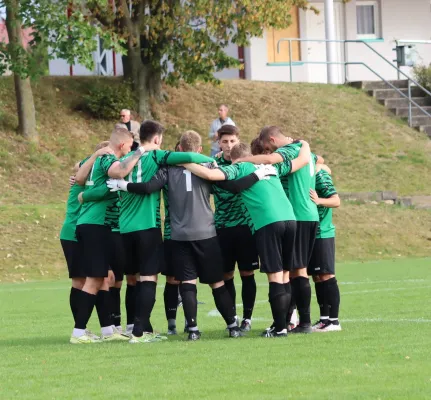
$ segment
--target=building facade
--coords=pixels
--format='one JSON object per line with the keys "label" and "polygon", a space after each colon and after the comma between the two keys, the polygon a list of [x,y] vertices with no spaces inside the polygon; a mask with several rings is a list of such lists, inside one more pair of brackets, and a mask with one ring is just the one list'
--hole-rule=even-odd
{"label": "building facade", "polygon": [[[312,82],[327,83],[326,47],[325,36],[325,0],[310,0],[310,4],[320,12],[307,11],[292,9],[292,26],[283,30],[267,29],[262,38],[252,38],[249,48],[239,48],[232,43],[226,50],[228,54],[244,62],[244,70],[233,69],[216,72],[216,77],[223,79],[237,79],[241,78],[264,81],[290,81],[299,82]],[[401,40],[411,44],[414,63],[430,65],[431,61],[431,0],[350,0],[347,4],[339,0],[334,0],[333,17],[336,40],[363,40],[380,54],[394,65],[396,40]],[[335,61],[341,65],[334,65],[335,83],[344,83],[345,81],[376,80],[380,79],[375,73],[388,80],[397,79],[397,71],[365,45],[361,43],[335,43]],[[79,65],[70,66],[63,60],[51,60],[50,65],[50,75],[122,75],[122,66],[121,57],[108,50],[104,50],[100,43],[98,51],[94,53],[96,67],[92,72]],[[344,67],[343,62],[364,62],[374,73],[362,65],[351,65]],[[299,39],[303,41],[292,41],[290,50],[288,41],[277,42],[283,38]],[[401,67],[402,71],[411,76],[412,67]]]}

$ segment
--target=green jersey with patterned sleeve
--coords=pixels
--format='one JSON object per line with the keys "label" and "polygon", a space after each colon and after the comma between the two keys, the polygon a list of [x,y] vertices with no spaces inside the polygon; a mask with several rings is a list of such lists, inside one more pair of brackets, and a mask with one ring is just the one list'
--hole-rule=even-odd
{"label": "green jersey with patterned sleeve", "polygon": [[[300,221],[319,221],[319,216],[316,205],[310,200],[309,190],[315,188],[315,168],[316,158],[313,154],[310,159],[309,164],[294,173],[283,176],[280,178],[285,192],[291,203],[297,220]],[[284,163],[291,161],[298,157],[302,143],[294,143],[279,148],[275,151],[283,157]]]}
{"label": "green jersey with patterned sleeve", "polygon": [[[328,208],[320,205],[319,204],[318,209],[320,224],[317,233],[316,238],[331,238],[335,237],[335,227],[332,222],[332,216],[333,212],[332,208]],[[329,198],[337,193],[335,188],[330,174],[322,169],[316,175],[316,191],[319,197],[324,198]]]}
{"label": "green jersey with patterned sleeve", "polygon": [[[291,204],[284,192],[282,185],[278,176],[270,176],[270,178],[261,180],[249,188],[241,192],[241,197],[249,213],[255,229],[257,230],[265,226],[273,223],[282,221],[295,220],[295,215]],[[243,162],[219,168],[224,173],[227,180],[235,180],[246,176],[254,172],[258,168],[253,163]]]}
{"label": "green jersey with patterned sleeve", "polygon": [[[145,195],[137,194],[127,192],[121,193],[120,232],[127,233],[161,227],[160,208],[160,191]],[[197,153],[179,152],[173,152],[162,150],[152,150],[143,154],[138,161],[129,175],[125,177],[125,180],[135,183],[148,182],[158,170],[162,166],[193,162],[200,163],[213,161],[213,159]],[[123,159],[132,155],[134,153],[128,153]]]}
{"label": "green jersey with patterned sleeve", "polygon": [[[77,241],[76,234],[76,226],[81,209],[81,205],[78,199],[79,193],[83,191],[83,187],[75,183],[75,184],[70,187],[66,210],[66,215],[60,234],[60,239],[62,240]],[[86,161],[87,161],[89,157],[87,157],[79,163],[79,167]]]}
{"label": "green jersey with patterned sleeve", "polygon": [[[84,202],[81,208],[80,214],[76,225],[88,224],[103,225],[111,228],[116,225],[116,216],[115,207],[118,197],[117,193],[110,193],[101,200]],[[106,180],[109,178],[107,173],[112,164],[119,160],[113,155],[105,155],[97,158],[87,179],[84,190],[84,197],[86,191],[94,190],[100,187],[106,188]]]}
{"label": "green jersey with patterned sleeve", "polygon": [[[222,228],[234,227],[244,225],[252,226],[251,218],[240,194],[234,194],[228,191],[222,189],[215,184],[213,186],[213,190],[215,206],[215,212],[214,216],[215,220],[215,225],[217,229]],[[223,156],[214,158],[215,159],[219,167],[223,167],[231,165],[231,161],[225,159]]]}

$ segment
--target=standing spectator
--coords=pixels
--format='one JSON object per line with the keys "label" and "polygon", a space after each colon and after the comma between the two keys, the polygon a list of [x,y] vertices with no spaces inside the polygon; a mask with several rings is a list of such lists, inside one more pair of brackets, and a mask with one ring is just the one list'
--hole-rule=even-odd
{"label": "standing spectator", "polygon": [[130,132],[132,133],[134,140],[134,142],[140,143],[139,133],[140,127],[140,123],[131,119],[131,114],[130,110],[126,109],[122,109],[120,113],[120,123],[116,125],[118,125],[118,127],[125,128]]}
{"label": "standing spectator", "polygon": [[232,119],[228,117],[228,112],[229,110],[226,104],[221,104],[218,109],[219,118],[215,119],[211,124],[210,130],[209,132],[209,136],[212,140],[211,149],[211,153],[210,153],[212,157],[216,155],[220,151],[220,147],[218,141],[218,136],[217,132],[224,124],[236,126]]}

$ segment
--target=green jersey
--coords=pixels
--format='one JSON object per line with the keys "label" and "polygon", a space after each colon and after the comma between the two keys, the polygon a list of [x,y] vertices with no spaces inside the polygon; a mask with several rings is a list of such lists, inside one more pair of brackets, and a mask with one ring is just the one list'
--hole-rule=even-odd
{"label": "green jersey", "polygon": [[[309,190],[315,188],[315,168],[316,158],[313,154],[310,159],[309,164],[297,171],[289,175],[285,175],[280,178],[285,192],[293,207],[297,221],[319,221],[319,216],[316,205],[310,200]],[[298,157],[302,143],[296,143],[277,148],[276,153],[280,154],[283,158],[284,162],[290,162]]]}
{"label": "green jersey", "polygon": [[[319,204],[318,209],[320,224],[317,233],[316,238],[331,238],[335,237],[335,227],[332,222],[332,208],[328,208],[320,205]],[[332,180],[331,175],[322,169],[316,175],[316,191],[319,197],[324,198],[329,198],[337,193]]]}
{"label": "green jersey", "polygon": [[[272,223],[282,221],[295,220],[295,215],[291,204],[284,192],[282,185],[278,176],[270,176],[270,178],[261,180],[248,189],[241,192],[241,197],[249,213],[255,229],[257,230]],[[253,163],[243,162],[219,168],[225,175],[226,179],[233,180],[244,177],[254,172],[258,168]]]}
{"label": "green jersey", "polygon": [[[60,239],[63,240],[77,241],[76,234],[76,226],[78,219],[81,207],[78,197],[79,193],[83,191],[83,187],[75,183],[74,185],[70,187],[69,194],[67,202],[66,213],[65,219],[60,233]],[[79,167],[86,161],[87,161],[89,157],[87,157],[79,163]]]}
{"label": "green jersey", "polygon": [[106,196],[104,196],[99,200],[85,201],[81,208],[80,214],[76,225],[88,224],[103,225],[113,228],[118,225],[118,219],[116,222],[116,203],[118,199],[118,193],[108,193],[109,191],[106,186],[106,180],[109,178],[107,173],[112,164],[119,160],[113,155],[105,155],[97,158],[87,179],[84,190],[84,199],[88,191],[95,191],[99,189],[105,192]]}
{"label": "green jersey", "polygon": [[63,240],[77,241],[76,236],[76,226],[80,211],[81,205],[78,200],[79,193],[83,191],[83,187],[75,184],[70,187],[67,203],[66,215],[60,234],[60,239]]}
{"label": "green jersey", "polygon": [[[120,228],[120,233],[125,233],[161,227],[160,208],[160,191],[145,195],[126,192],[121,193]],[[143,154],[138,161],[129,175],[125,178],[127,181],[135,183],[148,182],[158,170],[162,166],[194,162],[199,163],[212,162],[213,159],[197,153],[177,152],[173,152],[161,150],[153,150]],[[130,153],[123,158],[130,157],[133,153]]]}
{"label": "green jersey", "polygon": [[[213,186],[213,190],[215,206],[215,212],[214,216],[215,220],[215,225],[217,229],[221,228],[234,227],[244,225],[252,226],[252,224],[250,216],[240,194],[234,194],[228,191],[222,189],[215,184]],[[231,165],[231,161],[225,159],[223,156],[214,158],[215,159],[219,167],[223,167]]]}

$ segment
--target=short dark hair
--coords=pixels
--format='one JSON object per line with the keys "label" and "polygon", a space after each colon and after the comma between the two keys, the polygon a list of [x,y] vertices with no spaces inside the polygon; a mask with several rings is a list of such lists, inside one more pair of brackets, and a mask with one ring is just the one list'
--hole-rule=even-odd
{"label": "short dark hair", "polygon": [[259,137],[257,137],[253,139],[250,145],[252,155],[260,155],[265,153],[265,150],[261,141]]}
{"label": "short dark hair", "polygon": [[146,120],[144,121],[143,121],[140,127],[140,138],[141,142],[148,142],[152,140],[156,135],[161,137],[165,130],[163,126],[159,122],[151,120]]}
{"label": "short dark hair", "polygon": [[239,137],[239,130],[236,126],[227,124],[223,125],[222,125],[217,132],[219,140],[221,139],[223,135],[233,135]]}
{"label": "short dark hair", "polygon": [[265,126],[260,132],[259,136],[260,142],[264,142],[268,141],[271,136],[284,136],[284,134],[279,126]]}
{"label": "short dark hair", "polygon": [[236,159],[248,156],[251,154],[250,147],[248,144],[240,142],[241,143],[239,143],[232,147],[230,154],[232,160],[236,160]]}

